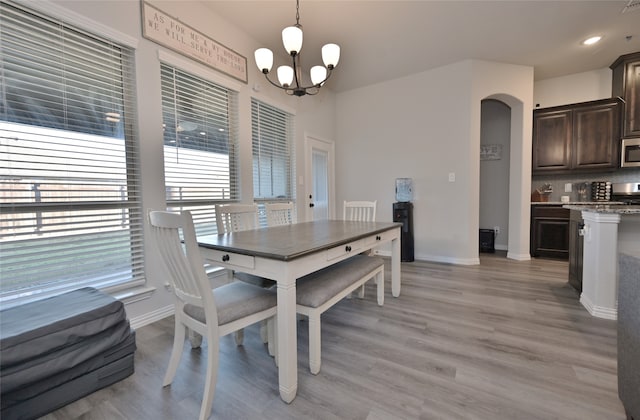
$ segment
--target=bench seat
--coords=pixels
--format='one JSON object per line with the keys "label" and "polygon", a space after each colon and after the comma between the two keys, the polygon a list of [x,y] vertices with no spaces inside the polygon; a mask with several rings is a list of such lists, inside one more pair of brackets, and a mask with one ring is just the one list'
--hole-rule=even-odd
{"label": "bench seat", "polygon": [[382,306],[384,302],[384,260],[378,257],[363,255],[358,255],[298,279],[297,284],[297,313],[308,316],[309,328],[309,364],[311,373],[315,375],[320,372],[321,360],[321,330],[320,317],[322,313],[363,285],[370,279],[375,277],[378,293],[378,305]]}

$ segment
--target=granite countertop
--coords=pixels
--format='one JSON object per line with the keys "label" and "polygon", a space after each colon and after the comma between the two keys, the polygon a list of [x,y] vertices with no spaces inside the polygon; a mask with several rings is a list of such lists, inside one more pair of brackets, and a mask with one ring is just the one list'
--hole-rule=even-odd
{"label": "granite countertop", "polygon": [[581,206],[587,205],[591,206],[600,205],[625,205],[625,203],[616,201],[589,201],[591,202],[583,201],[572,201],[568,202],[554,201],[549,201],[547,202],[531,202],[531,205],[583,205]]}
{"label": "granite countertop", "polygon": [[585,203],[579,204],[566,204],[562,207],[572,210],[576,210],[597,213],[620,214],[640,214],[640,205],[622,205],[618,204],[610,205],[610,203],[606,204],[589,204]]}

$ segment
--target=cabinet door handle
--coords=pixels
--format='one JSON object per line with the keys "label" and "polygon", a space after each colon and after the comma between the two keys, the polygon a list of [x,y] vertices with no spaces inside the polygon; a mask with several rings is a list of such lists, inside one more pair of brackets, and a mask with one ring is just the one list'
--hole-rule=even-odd
{"label": "cabinet door handle", "polygon": [[377,241],[380,241],[382,239],[380,235],[377,235],[376,238]]}
{"label": "cabinet door handle", "polygon": [[351,246],[347,245],[345,248],[346,253],[347,252],[351,252],[352,249]]}
{"label": "cabinet door handle", "polygon": [[224,262],[228,262],[230,260],[230,256],[227,254],[226,254],[222,256],[222,261]]}

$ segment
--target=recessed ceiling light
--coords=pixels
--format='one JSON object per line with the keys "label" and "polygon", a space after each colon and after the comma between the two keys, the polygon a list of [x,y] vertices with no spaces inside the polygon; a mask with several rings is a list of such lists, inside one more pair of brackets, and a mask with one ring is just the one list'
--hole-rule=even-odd
{"label": "recessed ceiling light", "polygon": [[600,36],[594,36],[587,39],[582,42],[583,45],[592,45],[600,41],[603,38]]}

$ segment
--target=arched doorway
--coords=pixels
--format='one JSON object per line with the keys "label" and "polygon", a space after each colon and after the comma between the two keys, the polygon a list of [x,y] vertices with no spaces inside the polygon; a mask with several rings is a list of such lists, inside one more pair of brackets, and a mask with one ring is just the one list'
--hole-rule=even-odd
{"label": "arched doorway", "polygon": [[[481,102],[480,166],[479,197],[479,226],[481,230],[480,241],[485,244],[488,236],[493,238],[493,246],[499,255],[505,255],[508,249],[509,215],[509,184],[511,129],[511,108],[506,104],[496,99],[486,99]],[[488,232],[493,230],[495,234]],[[481,251],[485,247],[481,246]]]}

